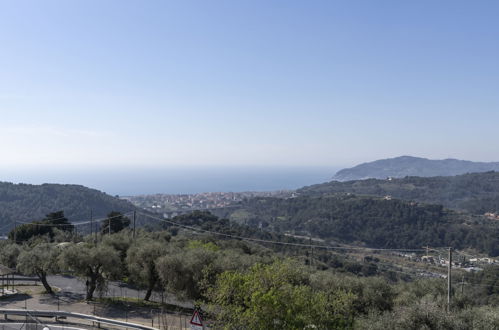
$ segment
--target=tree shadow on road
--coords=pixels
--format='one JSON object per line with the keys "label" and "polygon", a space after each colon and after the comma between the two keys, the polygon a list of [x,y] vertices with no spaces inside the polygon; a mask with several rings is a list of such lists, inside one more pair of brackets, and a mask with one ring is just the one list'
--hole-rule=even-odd
{"label": "tree shadow on road", "polygon": [[31,299],[34,296],[24,293],[18,293],[16,294],[4,297],[0,297],[0,306],[8,305],[14,303]]}
{"label": "tree shadow on road", "polygon": [[39,300],[41,304],[54,305],[63,305],[75,303],[80,302],[84,299],[84,295],[79,293],[75,293],[69,292],[63,291],[65,292],[60,292],[54,295],[49,295],[47,294],[41,295]]}
{"label": "tree shadow on road", "polygon": [[[108,304],[102,304],[98,306],[96,311],[99,316],[107,318],[123,318],[121,319],[130,318],[142,318],[147,319],[151,318],[151,313],[151,309],[141,308],[136,308],[124,306],[115,306]],[[157,314],[157,311],[152,312]]]}

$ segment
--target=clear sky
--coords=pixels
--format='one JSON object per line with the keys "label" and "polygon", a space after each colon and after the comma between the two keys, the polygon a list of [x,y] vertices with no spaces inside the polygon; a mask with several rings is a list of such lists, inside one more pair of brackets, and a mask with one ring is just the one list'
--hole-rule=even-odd
{"label": "clear sky", "polygon": [[499,161],[499,1],[289,1],[184,1],[66,0],[22,1],[0,0],[0,166],[32,167],[55,166],[77,167],[204,166],[339,166],[407,154],[432,158],[456,158],[485,161]]}

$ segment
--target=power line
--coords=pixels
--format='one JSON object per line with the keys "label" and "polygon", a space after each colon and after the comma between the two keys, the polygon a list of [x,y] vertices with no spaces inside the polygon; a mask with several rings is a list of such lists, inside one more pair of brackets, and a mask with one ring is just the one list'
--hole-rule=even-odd
{"label": "power line", "polygon": [[425,249],[405,249],[399,248],[395,249],[387,248],[372,248],[353,246],[348,247],[342,246],[318,245],[311,244],[297,243],[285,242],[261,239],[241,236],[223,233],[219,232],[196,228],[191,226],[183,225],[177,222],[157,217],[152,216],[148,214],[142,213],[138,213],[149,218],[159,221],[164,222],[186,229],[197,232],[202,232],[225,237],[237,239],[262,243],[268,243],[272,244],[294,246],[312,248],[319,248],[329,250],[349,250],[380,251],[384,251],[417,252],[425,251]]}
{"label": "power line", "polygon": [[34,221],[40,221],[49,220],[54,221],[59,220],[66,219],[68,218],[64,216],[62,217],[57,218],[51,219],[53,218],[47,218],[40,220],[31,220],[33,221],[27,220],[23,221],[19,220],[15,220],[13,221],[19,223],[24,224],[29,224],[33,222]]}
{"label": "power line", "polygon": [[[133,211],[129,212],[111,217],[104,217],[99,219],[95,219],[87,221],[80,222],[76,222],[65,224],[53,224],[28,222],[24,222],[16,221],[17,223],[26,224],[24,225],[43,226],[53,227],[62,226],[71,226],[69,225],[76,226],[90,224],[93,222],[100,222],[105,221],[111,219],[118,218],[124,216],[129,215],[133,213]],[[52,221],[54,220],[58,220],[63,219],[65,218],[61,218],[57,219],[47,219]]]}
{"label": "power line", "polygon": [[2,231],[12,225],[10,222],[9,224],[7,224],[4,226],[0,228],[0,232],[4,232]]}

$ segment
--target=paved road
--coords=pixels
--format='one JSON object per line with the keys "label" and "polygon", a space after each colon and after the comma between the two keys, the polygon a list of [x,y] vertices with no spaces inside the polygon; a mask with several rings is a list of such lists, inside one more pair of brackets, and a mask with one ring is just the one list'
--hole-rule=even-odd
{"label": "paved road", "polygon": [[[61,295],[66,296],[70,296],[74,298],[80,298],[82,301],[85,297],[86,290],[85,283],[81,280],[73,276],[51,275],[47,279],[49,284],[58,288],[61,289]],[[139,298],[143,298],[146,292],[143,290],[138,290],[127,284],[119,282],[111,281],[108,285],[108,291],[102,296],[107,297],[120,297]],[[159,302],[163,301],[167,303],[189,308],[193,308],[194,306],[192,301],[181,301],[170,295],[163,295],[163,298],[159,292],[154,292],[150,300]],[[94,295],[99,295],[96,291]]]}

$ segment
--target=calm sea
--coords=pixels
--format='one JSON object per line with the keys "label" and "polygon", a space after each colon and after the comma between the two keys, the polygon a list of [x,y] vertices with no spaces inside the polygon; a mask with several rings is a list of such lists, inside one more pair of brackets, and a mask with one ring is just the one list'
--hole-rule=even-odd
{"label": "calm sea", "polygon": [[332,177],[339,168],[329,167],[251,167],[245,168],[223,167],[190,167],[186,168],[125,169],[87,170],[22,170],[2,169],[0,176],[0,181],[37,184],[46,183],[78,184],[97,189],[112,195],[128,196],[132,195],[162,193],[173,194],[180,194],[208,192],[268,191],[286,189],[295,189],[303,186],[330,181]]}

